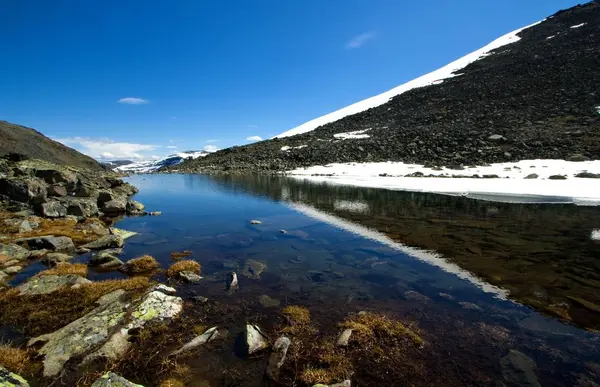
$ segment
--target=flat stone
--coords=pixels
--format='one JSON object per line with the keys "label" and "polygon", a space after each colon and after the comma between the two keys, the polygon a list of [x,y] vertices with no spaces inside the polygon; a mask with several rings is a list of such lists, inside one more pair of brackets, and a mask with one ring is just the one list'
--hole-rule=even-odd
{"label": "flat stone", "polygon": [[207,303],[210,300],[206,297],[202,296],[195,296],[191,298],[193,299],[192,300],[198,303],[203,304]]}
{"label": "flat stone", "polygon": [[109,215],[114,215],[124,213],[126,212],[126,201],[123,199],[114,199],[109,201],[102,204],[101,210],[105,213]]}
{"label": "flat stone", "polygon": [[540,176],[537,174],[533,173],[528,175],[523,179],[536,179]]}
{"label": "flat stone", "polygon": [[490,141],[492,141],[499,142],[506,141],[506,139],[504,136],[497,134],[493,134],[488,137],[489,142]]}
{"label": "flat stone", "polygon": [[259,279],[260,278],[260,274],[266,269],[266,265],[263,263],[250,259],[245,262],[245,264],[242,273],[244,276],[255,279]]}
{"label": "flat stone", "polygon": [[459,302],[459,304],[462,308],[472,310],[481,311],[482,309],[482,308],[475,304],[470,302]]}
{"label": "flat stone", "polygon": [[119,228],[111,227],[109,230],[110,234],[119,236],[124,240],[125,240],[138,234],[137,232],[120,229]]}
{"label": "flat stone", "polygon": [[94,241],[84,245],[80,247],[82,247],[94,250],[98,250],[112,248],[119,248],[123,246],[124,242],[123,238],[119,235],[106,235]]}
{"label": "flat stone", "polygon": [[533,360],[517,350],[511,350],[508,354],[499,361],[502,368],[502,374],[506,383],[507,387],[539,387],[541,386],[535,374],[536,364]]}
{"label": "flat stone", "polygon": [[76,249],[71,238],[64,236],[38,236],[40,237],[25,238],[19,239],[15,241],[17,244],[25,246],[32,250],[45,249],[52,251],[74,253]]}
{"label": "flat stone", "polygon": [[13,373],[9,371],[0,364],[0,386],[7,387],[29,387],[28,382],[24,378],[17,374]]}
{"label": "flat stone", "polygon": [[151,216],[158,216],[162,215],[162,212],[160,211],[156,211],[152,212],[148,212],[148,215]]}
{"label": "flat stone", "polygon": [[79,284],[84,284],[92,282],[77,275],[69,274],[67,275],[48,275],[32,277],[26,282],[16,287],[20,294],[21,295],[26,295],[47,294],[64,287],[70,287]]}
{"label": "flat stone", "polygon": [[24,268],[20,266],[12,266],[4,269],[3,270],[6,274],[11,275],[13,275],[19,272]]}
{"label": "flat stone", "polygon": [[97,254],[92,256],[88,262],[89,266],[95,267],[108,268],[116,268],[122,266],[124,263],[120,259],[113,255],[105,251],[102,251]]}
{"label": "flat stone", "polygon": [[92,387],[145,387],[142,385],[133,383],[122,377],[112,372],[109,372],[104,375],[95,381],[92,385]]}
{"label": "flat stone", "polygon": [[64,217],[68,214],[67,211],[67,206],[61,202],[57,201],[50,201],[45,203],[42,203],[41,208],[41,212],[42,216],[49,218],[57,218]]}
{"label": "flat stone", "polygon": [[250,224],[257,225],[262,224],[262,221],[258,220],[252,220],[251,219]]}
{"label": "flat stone", "polygon": [[206,330],[203,334],[196,337],[189,342],[184,345],[179,349],[171,353],[171,355],[177,355],[181,353],[185,352],[198,347],[206,343],[214,340],[220,337],[218,330],[218,327],[215,326]]}
{"label": "flat stone", "polygon": [[354,330],[350,329],[345,329],[340,335],[336,343],[337,346],[348,346],[350,338]]}
{"label": "flat stone", "polygon": [[351,387],[351,382],[350,380],[346,380],[342,382],[329,385],[319,384],[314,385],[313,387]]}
{"label": "flat stone", "polygon": [[183,271],[179,273],[179,278],[189,283],[196,283],[200,282],[203,278],[203,277],[191,271]]}
{"label": "flat stone", "polygon": [[266,348],[269,346],[269,342],[266,336],[261,331],[259,327],[255,325],[246,324],[246,343],[248,350],[248,355],[250,355]]}
{"label": "flat stone", "polygon": [[43,249],[39,250],[32,250],[28,253],[30,253],[29,258],[32,259],[38,259],[44,257],[47,253],[48,255],[48,250],[46,249]]}
{"label": "flat stone", "polygon": [[145,207],[142,203],[132,200],[131,200],[126,203],[126,212],[131,215],[140,214],[144,213]]}
{"label": "flat stone", "polygon": [[4,267],[8,267],[18,265],[21,261],[14,259],[7,261],[3,264],[1,265]]}
{"label": "flat stone", "polygon": [[60,253],[47,253],[42,259],[42,263],[44,263],[50,266],[54,266],[59,263],[63,262],[67,262],[74,258],[74,257],[68,254]]}
{"label": "flat stone", "polygon": [[152,291],[159,291],[165,294],[172,295],[176,294],[176,289],[163,284],[157,284],[159,285],[155,285],[151,290]]}
{"label": "flat stone", "polygon": [[277,380],[279,376],[280,369],[285,361],[288,350],[291,343],[290,339],[284,336],[282,336],[276,340],[273,346],[273,351],[270,356],[266,371],[268,377],[273,380]]}
{"label": "flat stone", "polygon": [[6,256],[10,259],[14,259],[20,261],[27,260],[30,256],[30,252],[26,249],[16,244],[8,244],[6,245],[0,244],[0,253]]}

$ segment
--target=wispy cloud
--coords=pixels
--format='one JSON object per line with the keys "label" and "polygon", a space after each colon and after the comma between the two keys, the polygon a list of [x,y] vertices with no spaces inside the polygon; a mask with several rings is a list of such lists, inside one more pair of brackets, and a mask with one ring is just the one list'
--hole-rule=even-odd
{"label": "wispy cloud", "polygon": [[141,98],[131,97],[124,97],[126,98],[122,98],[117,101],[119,103],[124,104],[137,105],[146,104],[150,101]]}
{"label": "wispy cloud", "polygon": [[107,139],[92,139],[84,137],[70,137],[68,138],[56,138],[55,140],[80,151],[85,154],[97,159],[134,159],[139,160],[151,157],[143,153],[153,151],[159,147],[155,145],[123,142],[117,142]]}
{"label": "wispy cloud", "polygon": [[177,149],[178,147],[179,146],[171,145],[170,146],[166,146],[166,148],[171,149]]}
{"label": "wispy cloud", "polygon": [[219,141],[221,140],[215,139],[209,139],[204,141],[207,143],[214,143]]}
{"label": "wispy cloud", "polygon": [[375,31],[371,31],[355,36],[347,42],[346,41],[345,48],[348,49],[356,49],[361,47],[368,42],[373,39],[376,35]]}
{"label": "wispy cloud", "polygon": [[263,140],[260,136],[256,136],[257,135],[253,136],[250,136],[245,139],[248,141],[261,141]]}
{"label": "wispy cloud", "polygon": [[205,146],[204,146],[203,150],[207,152],[215,152],[219,150],[219,148],[217,146],[213,145],[207,145]]}

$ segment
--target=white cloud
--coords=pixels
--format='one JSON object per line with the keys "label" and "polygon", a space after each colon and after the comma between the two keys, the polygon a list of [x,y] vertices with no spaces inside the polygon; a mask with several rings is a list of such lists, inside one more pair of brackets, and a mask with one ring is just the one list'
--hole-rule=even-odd
{"label": "white cloud", "polygon": [[117,102],[122,104],[139,105],[148,103],[150,101],[141,98],[131,97],[125,97],[127,98],[122,98],[117,101]]}
{"label": "white cloud", "polygon": [[206,143],[212,143],[220,141],[221,140],[215,139],[208,139],[210,140],[205,140]]}
{"label": "white cloud", "polygon": [[207,152],[215,152],[220,149],[217,146],[213,145],[207,145],[202,149]]}
{"label": "white cloud", "polygon": [[351,39],[345,44],[345,48],[348,49],[355,49],[359,48],[369,41],[373,39],[376,35],[375,32],[371,31],[372,32],[367,32],[356,36]]}
{"label": "white cloud", "polygon": [[156,160],[162,159],[161,158],[161,157],[156,155],[152,155],[151,158],[151,159]]}
{"label": "white cloud", "polygon": [[170,146],[166,146],[166,148],[171,149],[177,149],[178,147],[179,146],[171,145]]}
{"label": "white cloud", "polygon": [[85,154],[97,159],[144,159],[151,156],[145,155],[143,153],[155,150],[158,146],[154,145],[123,142],[117,142],[107,139],[93,139],[82,137],[72,137],[68,138],[59,138],[55,140],[69,146],[71,146]]}
{"label": "white cloud", "polygon": [[257,135],[253,136],[250,136],[245,139],[248,141],[262,141],[262,138],[260,136],[256,136]]}

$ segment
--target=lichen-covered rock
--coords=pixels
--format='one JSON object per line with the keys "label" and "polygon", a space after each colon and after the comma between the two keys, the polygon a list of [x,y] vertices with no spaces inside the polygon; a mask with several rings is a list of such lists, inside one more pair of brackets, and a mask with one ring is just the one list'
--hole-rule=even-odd
{"label": "lichen-covered rock", "polygon": [[189,283],[197,283],[201,281],[203,277],[191,271],[183,271],[179,273],[179,278]]}
{"label": "lichen-covered rock", "polygon": [[349,340],[353,332],[353,330],[351,329],[345,329],[340,335],[336,343],[337,346],[348,346],[349,342]]}
{"label": "lichen-covered rock", "polygon": [[132,200],[131,200],[126,203],[126,211],[127,213],[132,215],[139,214],[143,214],[145,209],[145,207],[142,203]]}
{"label": "lichen-covered rock", "polygon": [[246,345],[248,349],[248,355],[250,355],[266,348],[269,346],[269,342],[266,336],[260,329],[257,325],[246,324]]}
{"label": "lichen-covered rock", "polygon": [[54,200],[41,204],[41,215],[48,218],[57,218],[64,217],[68,214],[67,210],[67,206],[62,202]]}
{"label": "lichen-covered rock", "polygon": [[122,237],[118,235],[106,235],[94,241],[84,245],[80,247],[82,247],[90,249],[97,250],[112,248],[119,248],[124,245],[124,241]]}
{"label": "lichen-covered rock", "polygon": [[101,205],[101,210],[105,213],[109,215],[113,215],[125,213],[126,209],[126,203],[125,199],[124,199],[118,198],[120,199],[109,200],[111,201],[106,202]]}
{"label": "lichen-covered rock", "polygon": [[19,375],[9,371],[0,364],[0,386],[7,387],[30,387],[27,381]]}
{"label": "lichen-covered rock", "polygon": [[11,275],[13,275],[19,272],[24,268],[20,266],[11,266],[4,269],[3,270],[6,274]]}
{"label": "lichen-covered rock", "polygon": [[8,244],[6,245],[0,244],[0,253],[6,256],[10,259],[15,259],[21,261],[28,259],[31,253],[26,249],[16,244]]}
{"label": "lichen-covered rock", "polygon": [[16,288],[20,293],[20,295],[26,295],[45,294],[50,293],[64,287],[70,287],[79,284],[91,283],[91,281],[76,275],[70,274],[66,275],[47,275],[35,277],[31,277],[28,281],[20,285]]}
{"label": "lichen-covered rock", "polygon": [[286,358],[287,352],[291,342],[289,338],[282,336],[276,340],[273,346],[273,351],[270,356],[266,371],[267,376],[273,380],[277,380],[279,376],[279,372]]}
{"label": "lichen-covered rock", "polygon": [[17,244],[22,245],[32,250],[38,250],[43,249],[60,252],[74,253],[76,249],[71,238],[64,236],[54,237],[56,236],[38,236],[40,237],[25,238],[19,239],[15,241]]}
{"label": "lichen-covered rock", "polygon": [[68,204],[67,214],[86,218],[94,216],[98,214],[98,207],[95,199],[71,199]]}
{"label": "lichen-covered rock", "polygon": [[63,185],[52,185],[47,188],[47,195],[50,197],[63,197],[67,196],[68,192],[66,187]]}
{"label": "lichen-covered rock", "polygon": [[105,251],[102,251],[97,254],[91,257],[89,261],[89,266],[94,266],[108,269],[111,268],[116,268],[121,267],[124,263],[117,257],[110,253]]}
{"label": "lichen-covered rock", "polygon": [[42,263],[47,264],[47,265],[52,267],[57,265],[58,263],[67,262],[74,258],[72,255],[61,253],[47,253],[42,259]]}
{"label": "lichen-covered rock", "polygon": [[39,168],[34,172],[36,177],[43,179],[47,184],[56,184],[60,183],[71,184],[75,183],[77,178],[75,173],[66,169],[57,166],[57,168]]}
{"label": "lichen-covered rock", "polygon": [[104,375],[95,381],[92,385],[92,387],[145,387],[142,385],[133,383],[122,377],[112,372],[109,372]]}

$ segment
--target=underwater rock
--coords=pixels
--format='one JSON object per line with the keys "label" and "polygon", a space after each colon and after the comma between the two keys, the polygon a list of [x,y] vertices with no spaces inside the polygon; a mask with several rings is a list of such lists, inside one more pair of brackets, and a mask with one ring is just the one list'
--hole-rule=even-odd
{"label": "underwater rock", "polygon": [[273,351],[270,356],[266,371],[267,376],[271,379],[277,380],[279,376],[280,369],[285,361],[288,350],[291,343],[290,339],[284,336],[282,336],[276,340],[273,347]]}
{"label": "underwater rock", "polygon": [[354,330],[350,329],[345,329],[340,335],[336,343],[337,346],[348,346],[350,338]]}
{"label": "underwater rock", "polygon": [[288,262],[289,262],[293,264],[301,264],[305,262],[305,258],[301,256],[300,256],[289,259]]}
{"label": "underwater rock", "polygon": [[228,273],[226,287],[228,291],[233,291],[239,289],[239,285],[237,275],[235,272]]}
{"label": "underwater rock", "polygon": [[77,275],[68,274],[66,275],[48,275],[32,277],[26,282],[20,285],[16,288],[20,293],[20,295],[28,295],[45,294],[50,293],[64,287],[71,287],[75,285],[90,283],[90,281]]}
{"label": "underwater rock", "polygon": [[261,332],[260,328],[256,325],[246,324],[246,343],[248,350],[248,355],[250,355],[266,348],[269,346],[269,342],[265,334]]}
{"label": "underwater rock", "polygon": [[265,308],[270,308],[279,307],[280,305],[280,301],[272,298],[267,295],[260,295],[258,299],[259,303]]}
{"label": "underwater rock", "polygon": [[137,232],[120,229],[119,228],[111,227],[109,230],[110,234],[119,236],[124,240],[125,240],[138,234]]}
{"label": "underwater rock", "polygon": [[244,266],[242,270],[242,275],[254,279],[260,279],[260,275],[265,269],[266,271],[266,265],[263,263],[253,260],[250,259],[246,261]]}
{"label": "underwater rock", "polygon": [[11,372],[7,370],[7,369],[0,365],[0,386],[15,387],[30,387],[27,381],[19,375]]}
{"label": "underwater rock", "polygon": [[112,248],[118,248],[123,247],[124,243],[124,238],[119,235],[106,235],[94,241],[84,245],[80,247],[82,247],[94,250],[100,250]]}
{"label": "underwater rock", "polygon": [[206,330],[203,334],[196,337],[189,342],[184,345],[179,349],[171,353],[172,356],[177,355],[183,352],[193,349],[206,343],[214,340],[221,337],[218,330],[218,327],[215,326]]}
{"label": "underwater rock", "polygon": [[473,303],[469,302],[459,302],[459,304],[462,308],[472,310],[478,311],[482,311],[482,308],[479,306]]}
{"label": "underwater rock", "polygon": [[263,224],[262,223],[262,221],[258,220],[252,220],[251,219],[250,224],[255,225]]}
{"label": "underwater rock", "polygon": [[133,383],[122,377],[112,372],[109,372],[104,375],[95,381],[92,385],[92,387],[145,387],[142,385]]}
{"label": "underwater rock", "polygon": [[516,350],[511,350],[508,354],[499,361],[502,368],[502,374],[507,385],[507,387],[539,387],[541,386],[535,374],[536,364],[531,358]]}
{"label": "underwater rock", "polygon": [[183,271],[179,273],[179,278],[189,283],[196,283],[200,282],[203,278],[203,277],[191,271]]}

